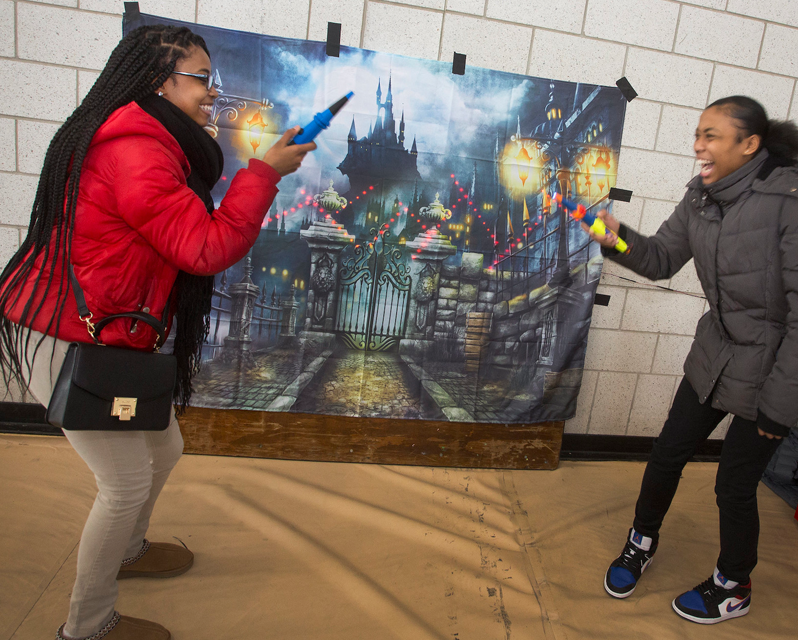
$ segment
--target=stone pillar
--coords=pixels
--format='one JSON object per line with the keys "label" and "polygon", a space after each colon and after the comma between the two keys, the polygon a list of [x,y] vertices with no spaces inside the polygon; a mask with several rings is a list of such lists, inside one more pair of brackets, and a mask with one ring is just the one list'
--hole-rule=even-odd
{"label": "stone pillar", "polygon": [[280,338],[293,338],[296,334],[296,328],[297,310],[299,305],[295,298],[295,287],[292,285],[287,299],[281,302],[282,312]]}
{"label": "stone pillar", "polygon": [[232,303],[229,332],[223,341],[222,360],[227,362],[239,358],[249,359],[251,355],[249,350],[252,341],[250,333],[255,301],[260,293],[259,288],[253,282],[250,277],[252,273],[251,258],[247,257],[245,263],[244,276],[240,282],[230,285],[229,290]]}
{"label": "stone pillar", "polygon": [[340,251],[354,242],[354,237],[348,234],[342,225],[328,220],[314,221],[308,229],[300,231],[300,236],[306,240],[311,250],[311,266],[304,331],[331,332],[334,328],[337,309],[337,286]]}
{"label": "stone pillar", "polygon": [[406,250],[411,258],[409,262],[409,268],[412,285],[408,313],[408,320],[404,339],[400,341],[399,350],[400,355],[408,356],[417,361],[423,361],[423,355],[433,344],[433,336],[437,310],[437,303],[442,264],[447,257],[456,253],[457,249],[449,240],[447,236],[441,234],[437,228],[433,227],[406,244]]}

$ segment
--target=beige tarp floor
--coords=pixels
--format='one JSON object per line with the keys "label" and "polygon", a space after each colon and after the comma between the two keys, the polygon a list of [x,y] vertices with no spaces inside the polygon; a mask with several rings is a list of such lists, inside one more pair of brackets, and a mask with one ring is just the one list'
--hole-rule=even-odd
{"label": "beige tarp floor", "polygon": [[[177,640],[359,639],[478,640],[611,638],[616,639],[798,638],[798,527],[788,506],[762,485],[759,495],[762,520],[760,563],[755,572],[752,611],[747,617],[708,628],[681,620],[670,610],[672,598],[708,577],[715,563],[718,541],[713,486],[715,464],[689,464],[662,533],[661,548],[635,595],[621,602],[606,596],[601,583],[607,564],[621,549],[643,469],[642,463],[564,463],[555,471],[496,471],[278,461],[184,455],[163,492],[148,537],[159,541],[179,537],[196,553],[196,563],[188,574],[169,580],[135,579],[120,583],[119,611],[165,624]],[[66,615],[80,532],[94,496],[93,477],[62,437],[0,436],[0,640],[50,640]]]}

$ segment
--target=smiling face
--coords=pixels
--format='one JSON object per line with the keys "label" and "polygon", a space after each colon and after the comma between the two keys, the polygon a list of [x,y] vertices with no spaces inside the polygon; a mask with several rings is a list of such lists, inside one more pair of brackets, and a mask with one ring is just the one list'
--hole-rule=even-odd
{"label": "smiling face", "polygon": [[[178,107],[199,125],[204,127],[208,124],[214,100],[219,96],[214,86],[209,91],[201,78],[174,74],[158,89],[162,96]],[[211,63],[208,54],[200,47],[192,46],[187,57],[180,59],[176,64],[175,71],[211,75]]]}
{"label": "smiling face", "polygon": [[739,122],[722,107],[710,107],[703,112],[696,130],[694,148],[696,158],[701,165],[700,175],[705,185],[714,183],[731,174],[752,159],[758,150],[761,143],[760,137],[756,135],[746,137],[739,127]]}

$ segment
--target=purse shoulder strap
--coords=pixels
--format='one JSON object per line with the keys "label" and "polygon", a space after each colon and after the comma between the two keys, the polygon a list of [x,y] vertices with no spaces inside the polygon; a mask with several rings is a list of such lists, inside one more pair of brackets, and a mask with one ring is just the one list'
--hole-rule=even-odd
{"label": "purse shoulder strap", "polygon": [[171,306],[172,293],[171,292],[164,309],[162,321],[160,322],[152,315],[138,311],[127,312],[109,315],[95,323],[91,322],[92,315],[88,308],[83,291],[78,282],[71,264],[69,264],[69,275],[80,318],[87,324],[87,330],[95,343],[100,344],[100,331],[112,321],[121,318],[131,318],[145,322],[156,331],[158,338],[155,345],[156,350],[162,346],[166,338],[166,327]]}

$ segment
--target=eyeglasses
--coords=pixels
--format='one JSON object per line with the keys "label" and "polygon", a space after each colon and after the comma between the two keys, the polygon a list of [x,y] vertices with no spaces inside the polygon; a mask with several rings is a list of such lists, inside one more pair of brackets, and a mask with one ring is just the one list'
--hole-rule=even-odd
{"label": "eyeglasses", "polygon": [[215,85],[220,87],[221,83],[218,77],[218,71],[216,75],[216,81],[213,74],[209,75],[205,74],[190,73],[186,72],[174,71],[171,73],[175,74],[199,78],[205,83],[206,90],[210,91]]}

